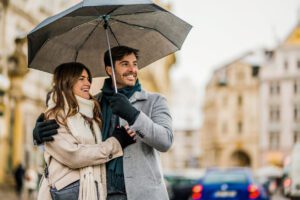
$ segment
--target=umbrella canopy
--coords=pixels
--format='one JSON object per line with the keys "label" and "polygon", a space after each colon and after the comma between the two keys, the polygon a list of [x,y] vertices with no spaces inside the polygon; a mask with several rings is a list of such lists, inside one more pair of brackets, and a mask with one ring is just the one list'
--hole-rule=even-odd
{"label": "umbrella canopy", "polygon": [[[179,50],[181,47],[192,26],[149,0],[85,0],[70,8],[56,15],[46,19],[42,22],[28,34],[28,66],[32,68],[52,73],[56,67],[60,64],[73,61],[80,62],[89,67],[94,77],[106,76],[103,59],[104,52],[109,48],[107,42],[109,41],[110,47],[121,45],[132,47],[140,50],[139,62],[138,64],[139,68],[145,67],[155,61]],[[109,33],[107,38],[107,32]]]}

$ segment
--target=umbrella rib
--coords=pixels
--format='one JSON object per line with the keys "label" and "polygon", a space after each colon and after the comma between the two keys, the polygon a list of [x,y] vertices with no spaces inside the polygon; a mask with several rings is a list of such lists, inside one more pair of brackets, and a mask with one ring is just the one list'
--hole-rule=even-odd
{"label": "umbrella rib", "polygon": [[112,10],[105,15],[109,15],[114,12],[118,9],[124,6],[118,6]]}
{"label": "umbrella rib", "polygon": [[[78,24],[77,26],[71,28],[67,31],[61,34],[56,35],[52,38],[50,39],[53,39],[61,35],[66,33],[67,32],[72,31],[74,29],[86,24],[87,22],[83,22],[82,24]],[[106,15],[110,15],[111,13],[115,11],[121,7],[123,6],[119,6],[115,8],[107,13]],[[100,18],[104,15],[100,15],[97,19],[94,19],[90,21],[89,22],[95,21],[99,19],[102,19]],[[99,12],[96,8],[95,9]],[[98,25],[99,24],[95,25],[98,26]]]}
{"label": "umbrella rib", "polygon": [[97,28],[101,22],[100,20],[93,29],[87,36],[80,46],[76,49],[75,60],[76,62],[77,60],[77,56],[78,58],[79,51],[91,36]]}
{"label": "umbrella rib", "polygon": [[158,32],[160,34],[169,41],[176,47],[179,49],[179,47],[171,40],[162,33],[159,31],[153,28],[148,27],[139,25],[126,22],[124,22],[124,21],[112,18],[110,19],[113,20],[114,20],[121,23],[131,26],[135,26],[139,28],[142,28],[152,30]]}
{"label": "umbrella rib", "polygon": [[119,47],[120,45],[120,44],[116,36],[111,27],[112,26],[108,26],[110,31],[112,34],[118,45]]}

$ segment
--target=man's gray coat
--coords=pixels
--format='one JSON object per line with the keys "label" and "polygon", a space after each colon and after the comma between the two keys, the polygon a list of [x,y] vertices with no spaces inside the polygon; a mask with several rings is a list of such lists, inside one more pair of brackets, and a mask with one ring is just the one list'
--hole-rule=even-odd
{"label": "man's gray coat", "polygon": [[[134,124],[129,127],[137,133],[137,142],[134,144],[127,147],[124,151],[123,161],[125,184],[128,200],[169,200],[162,173],[159,156],[159,152],[166,152],[171,147],[173,140],[172,121],[166,100],[165,98],[158,94],[150,93],[143,91],[139,92],[135,92],[129,100],[135,108],[141,111]],[[95,97],[100,101],[102,95],[100,93]],[[120,120],[121,125],[127,124],[126,120]]]}

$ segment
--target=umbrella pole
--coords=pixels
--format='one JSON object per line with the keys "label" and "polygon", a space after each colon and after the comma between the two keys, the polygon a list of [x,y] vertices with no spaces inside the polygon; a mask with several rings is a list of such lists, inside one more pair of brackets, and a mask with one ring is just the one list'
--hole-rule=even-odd
{"label": "umbrella pole", "polygon": [[108,46],[109,52],[110,61],[112,69],[113,82],[114,88],[116,94],[118,93],[116,81],[115,70],[114,64],[112,58],[111,52],[111,48],[109,39],[108,34],[108,26],[109,26],[107,22],[108,21],[105,21],[105,25],[104,26],[106,33],[106,38]]}

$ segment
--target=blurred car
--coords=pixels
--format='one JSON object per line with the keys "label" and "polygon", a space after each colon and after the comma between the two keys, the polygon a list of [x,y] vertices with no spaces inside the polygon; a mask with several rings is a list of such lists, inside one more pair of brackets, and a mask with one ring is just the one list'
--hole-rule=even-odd
{"label": "blurred car", "polygon": [[[290,169],[288,173],[288,177],[290,178],[289,191],[289,195],[291,199],[292,200],[300,200],[300,143],[297,143],[293,148],[291,156],[290,167]],[[287,178],[286,182],[288,180]]]}
{"label": "blurred car", "polygon": [[290,168],[290,162],[289,164],[285,166],[282,178],[282,190],[283,196],[288,198],[290,197],[291,185],[292,180],[289,174]]}
{"label": "blurred car", "polygon": [[256,177],[256,179],[261,186],[262,184],[262,186],[265,190],[267,192],[268,196],[271,196],[275,194],[278,189],[278,185],[279,186],[277,182],[278,182],[276,178],[270,177]]}
{"label": "blurred car", "polygon": [[166,173],[164,176],[169,196],[170,200],[188,200],[191,194],[192,189],[194,185],[198,182],[201,177],[203,177],[204,171],[202,170],[196,170],[198,171],[190,170],[192,171],[185,170],[185,171],[169,173]]}
{"label": "blurred car", "polygon": [[192,194],[191,199],[194,200],[230,200],[270,200],[264,188],[259,184],[255,181],[252,173],[249,169],[245,168],[237,168],[221,169],[218,168],[214,169],[208,169],[202,180],[192,188]]}
{"label": "blurred car", "polygon": [[282,168],[274,165],[266,165],[256,169],[255,177],[258,181],[265,189],[269,196],[273,195],[280,189],[282,178],[284,171]]}

